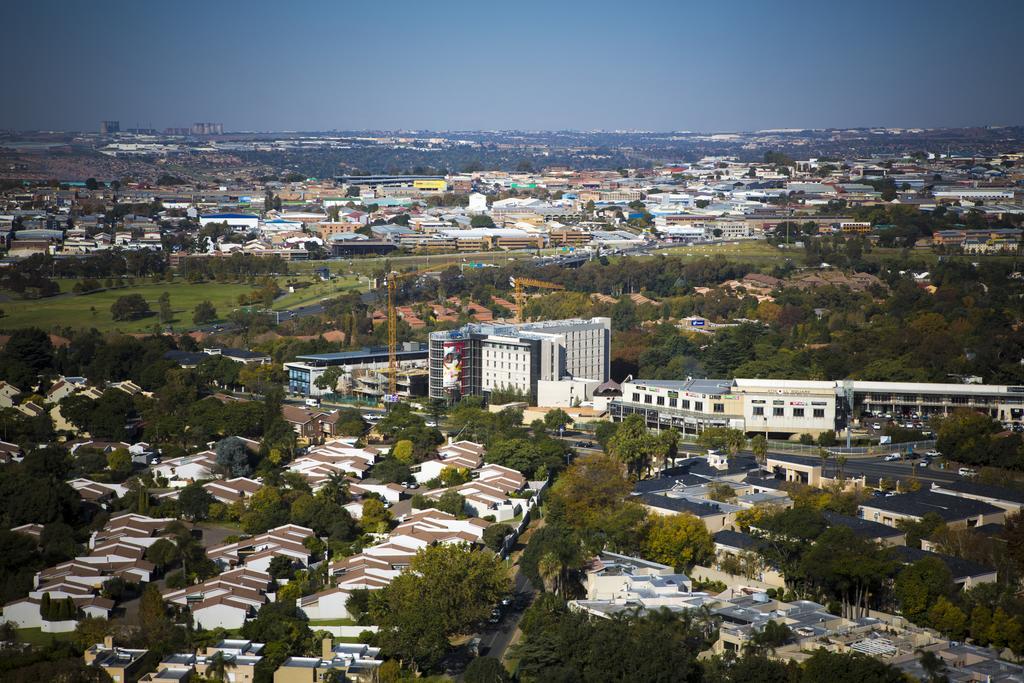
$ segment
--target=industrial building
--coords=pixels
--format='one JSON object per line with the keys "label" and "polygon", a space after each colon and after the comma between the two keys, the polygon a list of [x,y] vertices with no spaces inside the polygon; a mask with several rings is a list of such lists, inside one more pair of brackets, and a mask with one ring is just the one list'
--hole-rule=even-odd
{"label": "industrial building", "polygon": [[610,369],[610,338],[611,322],[609,318],[593,318],[588,320],[574,319],[539,322],[516,325],[492,324],[470,324],[458,329],[431,333],[429,345],[429,393],[432,398],[455,400],[462,396],[478,395],[489,399],[494,391],[510,391],[529,396],[531,401],[536,403],[539,381],[565,379],[607,381]]}

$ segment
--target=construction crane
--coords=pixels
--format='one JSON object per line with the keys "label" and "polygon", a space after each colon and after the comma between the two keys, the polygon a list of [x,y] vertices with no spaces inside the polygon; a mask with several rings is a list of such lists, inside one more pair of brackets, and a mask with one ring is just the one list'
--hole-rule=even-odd
{"label": "construction crane", "polygon": [[395,303],[397,288],[400,281],[406,278],[414,277],[431,272],[448,268],[452,265],[446,263],[427,267],[419,270],[406,272],[392,271],[386,275],[387,294],[388,336],[388,354],[389,358],[388,377],[388,395],[393,398],[397,393],[397,372],[398,368],[397,355],[397,314]]}
{"label": "construction crane", "polygon": [[525,296],[524,287],[532,287],[553,290],[565,290],[564,286],[558,284],[522,277],[511,277],[509,281],[513,288],[517,307],[516,318],[516,322],[522,322]]}

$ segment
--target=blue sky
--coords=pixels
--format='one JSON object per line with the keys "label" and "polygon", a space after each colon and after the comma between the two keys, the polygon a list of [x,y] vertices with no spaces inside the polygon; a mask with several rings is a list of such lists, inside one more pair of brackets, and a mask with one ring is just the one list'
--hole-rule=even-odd
{"label": "blue sky", "polygon": [[623,129],[725,131],[784,127],[929,126],[1024,124],[1024,52],[1020,48],[1024,3],[1017,0],[852,2],[777,0],[603,2],[513,0],[500,3],[438,0],[355,2],[247,2],[35,0],[4,5],[6,67],[0,73],[4,104],[0,109],[0,128],[94,130],[101,119],[119,119],[123,126],[183,126],[195,121],[221,121],[228,130],[428,129]]}

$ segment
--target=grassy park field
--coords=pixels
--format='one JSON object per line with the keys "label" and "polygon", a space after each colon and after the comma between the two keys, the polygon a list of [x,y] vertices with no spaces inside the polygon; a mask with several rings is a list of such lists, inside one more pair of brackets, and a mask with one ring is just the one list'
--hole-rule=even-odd
{"label": "grassy park field", "polygon": [[[238,297],[253,292],[254,286],[247,283],[222,283],[208,282],[196,284],[177,279],[172,282],[142,282],[132,285],[85,294],[69,293],[75,281],[61,281],[61,295],[42,299],[22,299],[0,293],[0,309],[5,315],[0,319],[0,327],[9,329],[33,326],[48,329],[58,326],[77,328],[95,328],[102,331],[119,331],[127,333],[151,331],[158,320],[155,314],[133,321],[116,321],[112,319],[111,306],[118,298],[131,294],[140,294],[155,313],[159,309],[158,298],[165,292],[169,293],[174,318],[169,323],[176,329],[189,329],[194,327],[193,310],[198,303],[208,300],[213,304],[222,319],[239,306]],[[354,288],[359,284],[358,278],[350,277],[324,282],[319,282],[286,294],[275,301],[273,308],[278,310],[309,304],[336,293]],[[277,279],[279,286],[287,291],[288,280],[309,282],[311,278],[291,276]]]}

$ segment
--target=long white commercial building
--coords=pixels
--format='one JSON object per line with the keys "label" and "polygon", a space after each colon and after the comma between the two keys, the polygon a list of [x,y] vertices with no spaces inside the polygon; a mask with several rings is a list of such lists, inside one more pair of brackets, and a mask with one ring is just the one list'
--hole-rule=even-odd
{"label": "long white commercial building", "polygon": [[687,433],[697,433],[709,427],[729,427],[751,433],[766,433],[780,437],[806,433],[816,435],[824,431],[843,429],[849,420],[867,413],[888,414],[897,419],[915,416],[922,420],[937,415],[946,415],[958,409],[967,409],[982,412],[1004,423],[1024,422],[1024,386],[864,381],[855,380],[813,381],[757,379],[726,379],[648,380],[628,378],[621,386],[621,395],[610,403],[611,418],[620,420],[631,414],[641,414],[652,428],[674,427]]}

